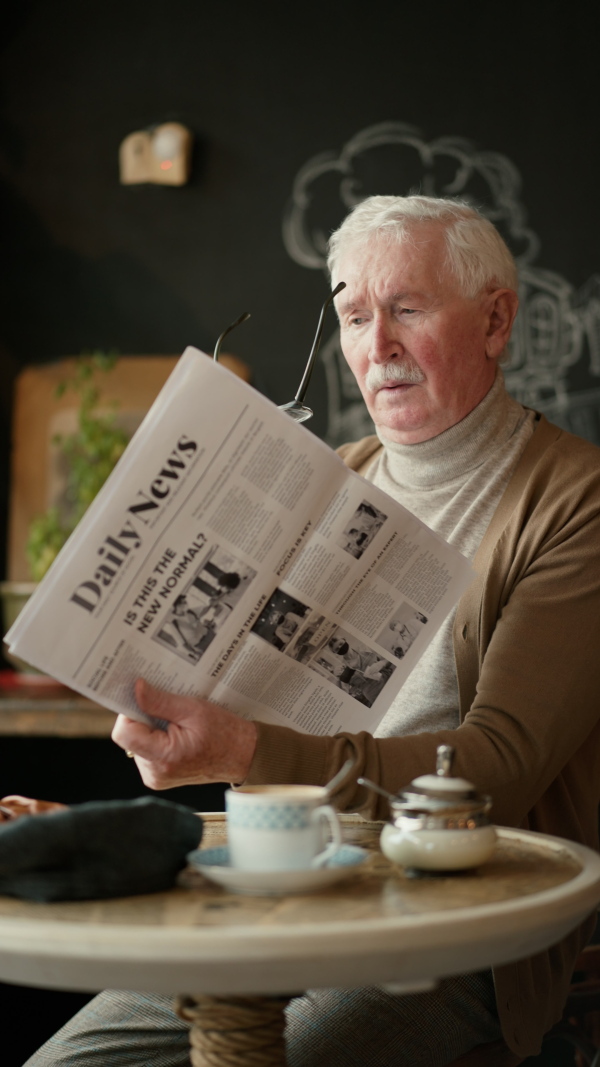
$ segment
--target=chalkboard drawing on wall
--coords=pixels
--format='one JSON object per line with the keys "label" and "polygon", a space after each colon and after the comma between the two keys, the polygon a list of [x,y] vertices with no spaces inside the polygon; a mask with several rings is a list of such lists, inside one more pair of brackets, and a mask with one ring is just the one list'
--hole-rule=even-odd
{"label": "chalkboard drawing on wall", "polygon": [[[391,120],[360,131],[338,151],[323,152],[309,160],[297,174],[283,223],[283,239],[290,257],[304,268],[325,270],[327,238],[354,206],[369,195],[418,193],[435,196],[456,196],[471,202],[496,225],[516,258],[520,276],[520,309],[512,336],[510,362],[504,369],[507,389],[522,403],[544,412],[552,421],[600,445],[600,276],[594,275],[578,292],[561,274],[534,265],[541,242],[527,224],[519,172],[512,161],[500,153],[480,150],[463,137],[443,136],[427,143],[417,128]],[[328,389],[327,441],[334,447],[374,431],[354,378],[342,357],[337,329],[322,349]]]}

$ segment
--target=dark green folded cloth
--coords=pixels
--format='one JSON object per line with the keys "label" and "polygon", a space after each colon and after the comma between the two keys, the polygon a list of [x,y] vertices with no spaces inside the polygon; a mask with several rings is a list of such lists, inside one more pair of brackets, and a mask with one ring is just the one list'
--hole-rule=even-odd
{"label": "dark green folded cloth", "polygon": [[0,826],[0,893],[40,901],[95,899],[161,891],[173,885],[177,874],[185,865],[187,853],[199,846],[203,829],[201,819],[187,808],[168,801],[150,797],[129,801],[90,802],[47,814],[24,816]]}

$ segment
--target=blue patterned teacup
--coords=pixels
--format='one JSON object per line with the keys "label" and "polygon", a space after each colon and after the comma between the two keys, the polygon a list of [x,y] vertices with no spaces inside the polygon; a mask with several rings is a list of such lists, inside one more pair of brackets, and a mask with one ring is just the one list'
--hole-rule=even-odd
{"label": "blue patterned teacup", "polygon": [[[278,785],[274,786],[249,786],[227,791],[225,795],[230,864],[234,867],[244,870],[263,871],[303,869],[324,865],[341,847],[341,832],[338,818],[333,808],[325,802],[329,796],[323,787],[298,785]],[[331,835],[330,844],[325,844],[324,824],[328,824]]]}

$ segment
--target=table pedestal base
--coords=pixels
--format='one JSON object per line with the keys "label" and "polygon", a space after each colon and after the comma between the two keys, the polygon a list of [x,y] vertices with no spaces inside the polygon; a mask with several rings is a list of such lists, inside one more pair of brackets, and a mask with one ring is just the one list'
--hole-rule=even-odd
{"label": "table pedestal base", "polygon": [[192,1067],[285,1067],[286,1061],[284,1037],[285,1019],[284,1010],[289,1001],[287,997],[216,997],[198,995],[179,997],[175,1008],[180,1017],[191,1024],[190,1037],[190,1052]]}

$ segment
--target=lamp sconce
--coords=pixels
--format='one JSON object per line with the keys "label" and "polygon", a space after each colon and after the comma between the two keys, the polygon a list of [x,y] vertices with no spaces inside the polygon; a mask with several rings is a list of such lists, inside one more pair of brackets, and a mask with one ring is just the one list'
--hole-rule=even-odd
{"label": "lamp sconce", "polygon": [[135,184],[150,183],[177,186],[186,184],[190,176],[193,135],[188,128],[177,122],[167,122],[151,129],[133,132],[122,141],[119,151],[120,184]]}

